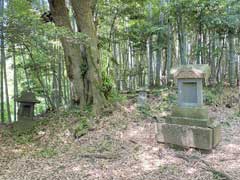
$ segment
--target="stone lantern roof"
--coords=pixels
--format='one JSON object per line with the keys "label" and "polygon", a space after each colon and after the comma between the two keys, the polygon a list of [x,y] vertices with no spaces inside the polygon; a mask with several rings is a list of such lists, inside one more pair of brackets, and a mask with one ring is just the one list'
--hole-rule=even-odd
{"label": "stone lantern roof", "polygon": [[202,64],[204,65],[183,65],[177,68],[175,68],[171,70],[171,74],[175,80],[178,79],[205,79],[205,82],[209,77],[210,73],[210,69],[208,65],[206,64]]}
{"label": "stone lantern roof", "polygon": [[16,99],[17,102],[34,103],[39,103],[41,102],[37,100],[35,94],[31,92],[25,91],[24,90],[21,94],[21,96],[17,98]]}

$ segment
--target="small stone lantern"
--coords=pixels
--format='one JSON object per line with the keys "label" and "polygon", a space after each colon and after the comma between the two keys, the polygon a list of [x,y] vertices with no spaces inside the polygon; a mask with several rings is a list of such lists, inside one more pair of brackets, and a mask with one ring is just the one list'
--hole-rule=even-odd
{"label": "small stone lantern", "polygon": [[41,102],[37,100],[34,93],[25,91],[24,91],[20,94],[22,95],[15,100],[19,103],[20,103],[20,106],[18,112],[18,120],[33,120],[34,114],[34,107],[36,103],[40,103]]}
{"label": "small stone lantern", "polygon": [[221,128],[219,124],[213,121],[213,119],[209,119],[208,113],[208,109],[203,103],[203,82],[208,79],[210,73],[210,69],[208,65],[185,65],[175,69],[172,72],[174,78],[177,83],[178,91],[178,98],[177,105],[173,106],[171,115],[165,119],[165,123],[158,123],[157,128],[158,129],[157,136],[158,142],[172,144],[181,146],[186,147],[192,147],[200,149],[210,150],[216,146],[220,142],[221,138]]}
{"label": "small stone lantern", "polygon": [[147,97],[149,93],[149,90],[145,88],[140,88],[135,91],[138,93],[137,101],[137,105],[139,108],[143,108],[146,107],[147,101]]}

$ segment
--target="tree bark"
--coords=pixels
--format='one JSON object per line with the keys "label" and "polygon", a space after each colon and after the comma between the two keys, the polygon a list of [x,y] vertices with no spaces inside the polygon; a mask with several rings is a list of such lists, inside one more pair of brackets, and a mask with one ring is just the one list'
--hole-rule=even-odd
{"label": "tree bark", "polygon": [[[156,74],[155,85],[156,87],[160,87],[161,72],[162,56],[162,43],[161,45],[162,37],[162,32],[159,32],[157,35],[157,40],[158,48],[156,54]],[[161,11],[159,17],[159,23],[161,27],[164,25],[164,15]],[[160,4],[160,8],[161,7],[164,5],[164,1],[161,0],[159,4]]]}
{"label": "tree bark", "polygon": [[181,9],[180,8],[182,7],[178,7],[177,14],[178,17],[177,18],[178,34],[179,44],[180,56],[181,64],[183,65],[187,64],[186,53],[186,39],[185,35],[186,37],[184,26],[182,15]]}
{"label": "tree bark", "polygon": [[85,50],[85,56],[88,69],[86,79],[85,81],[87,81],[91,91],[90,98],[94,100],[93,101],[94,109],[97,111],[106,104],[106,99],[101,89],[103,83],[102,80],[100,68],[99,52],[98,47],[98,40],[97,36],[96,29],[93,19],[93,14],[94,10],[93,1],[79,0],[71,0],[73,9],[76,15],[77,24],[79,31],[87,35],[88,37],[87,45],[82,48]]}
{"label": "tree bark", "polygon": [[[153,70],[153,48],[152,39],[152,35],[150,34],[147,41],[147,46],[148,62],[148,87],[151,88],[154,86]],[[149,3],[148,12],[149,10],[149,15],[148,19],[150,23],[152,20],[152,5],[153,4]]]}
{"label": "tree bark", "polygon": [[16,122],[17,118],[17,106],[16,97],[18,97],[18,81],[17,74],[16,59],[16,55],[15,44],[13,44],[13,61],[14,77],[14,122]]}
{"label": "tree bark", "polygon": [[156,56],[156,74],[155,85],[156,87],[160,87],[161,70],[162,54],[162,49],[160,44],[161,42],[160,38],[160,34],[158,34],[158,41],[157,39],[158,43],[159,49],[157,49]]}
{"label": "tree bark", "polygon": [[[97,46],[98,42],[97,38],[96,31],[93,20],[91,1],[77,0],[71,0],[72,6],[76,16],[76,20],[78,31],[87,35],[86,44],[80,43],[72,38],[70,37],[63,37],[60,39],[64,50],[67,73],[71,83],[71,100],[73,105],[77,105],[83,108],[87,105],[93,105],[93,110],[96,112],[102,108],[106,104],[106,100],[103,93],[101,89],[102,85],[102,80],[100,71],[98,47]],[[55,25],[60,27],[64,27],[72,32],[72,29],[68,13],[68,10],[65,4],[65,0],[49,0],[50,9],[52,13]]]}
{"label": "tree bark", "polygon": [[234,50],[234,38],[232,33],[230,31],[228,35],[229,45],[229,82],[231,87],[233,87],[235,84],[235,65]]}

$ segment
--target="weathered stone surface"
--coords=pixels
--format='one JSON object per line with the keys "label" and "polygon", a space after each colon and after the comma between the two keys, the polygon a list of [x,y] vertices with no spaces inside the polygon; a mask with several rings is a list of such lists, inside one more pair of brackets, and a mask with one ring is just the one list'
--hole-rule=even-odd
{"label": "weathered stone surface", "polygon": [[210,72],[210,67],[206,64],[202,64],[204,65],[186,65],[180,66],[171,70],[171,74],[172,74],[175,80],[178,79],[188,79],[190,78],[195,79],[195,78],[199,79],[203,79],[207,80],[209,78]]}
{"label": "weathered stone surface", "polygon": [[166,123],[173,124],[186,125],[193,126],[206,127],[210,127],[213,122],[213,120],[209,119],[199,119],[193,118],[181,117],[177,117],[169,116],[171,117],[167,117],[165,121]]}
{"label": "weathered stone surface", "polygon": [[221,125],[219,124],[213,124],[211,128],[213,129],[213,147],[217,146],[220,142],[221,140]]}
{"label": "weathered stone surface", "polygon": [[192,126],[181,125],[162,123],[158,123],[157,128],[158,132],[157,134],[157,138],[158,142],[172,144],[186,147],[190,147],[207,150],[210,150],[217,145],[220,141],[219,137],[221,137],[221,132],[218,125],[212,129],[213,128],[207,128]]}
{"label": "weathered stone surface", "polygon": [[178,90],[178,105],[172,107],[172,114],[170,117],[166,118],[165,123],[158,123],[158,131],[157,138],[159,142],[167,143],[187,147],[192,147],[202,149],[209,150],[216,146],[220,142],[221,138],[221,130],[220,125],[214,124],[213,120],[208,118],[208,111],[207,107],[203,106],[203,87],[202,79],[207,79],[210,71],[209,65],[185,65],[177,68],[172,71],[173,77],[177,80]]}
{"label": "weathered stone surface", "polygon": [[180,79],[186,79],[190,77],[193,78],[201,79],[205,77],[204,76],[203,72],[199,71],[201,70],[193,69],[189,69],[191,70],[185,69],[181,69],[183,70],[180,70],[176,73],[175,78]]}
{"label": "weathered stone surface", "polygon": [[13,126],[14,130],[18,132],[19,133],[26,133],[28,131],[32,130],[36,123],[36,121],[34,121],[30,118],[24,118],[26,119],[22,119],[18,121],[13,123]]}
{"label": "weathered stone surface", "polygon": [[34,115],[34,106],[36,103],[40,103],[41,102],[37,100],[34,93],[25,91],[22,92],[20,97],[16,98],[16,101],[20,103],[20,106],[18,110],[18,120],[25,120],[26,118],[33,119]]}
{"label": "weathered stone surface", "polygon": [[178,82],[178,105],[184,107],[190,107],[203,106],[203,102],[202,83],[202,79],[179,79]]}
{"label": "weathered stone surface", "polygon": [[204,106],[198,107],[187,107],[173,106],[172,111],[172,116],[175,117],[181,117],[201,119],[208,119],[208,108]]}
{"label": "weathered stone surface", "polygon": [[25,102],[30,103],[28,102],[33,103],[39,103],[41,102],[37,100],[35,94],[31,92],[25,91],[24,90],[21,94],[21,96],[17,98],[16,99],[17,102],[23,102],[27,103]]}

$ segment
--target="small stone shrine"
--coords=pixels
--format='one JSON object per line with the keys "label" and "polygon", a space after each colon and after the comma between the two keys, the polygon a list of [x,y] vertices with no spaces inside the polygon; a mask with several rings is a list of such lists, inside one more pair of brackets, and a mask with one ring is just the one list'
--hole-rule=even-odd
{"label": "small stone shrine", "polygon": [[29,120],[33,120],[34,114],[34,107],[36,103],[40,103],[41,102],[37,100],[34,93],[25,91],[24,91],[20,94],[22,95],[15,100],[19,103],[20,103],[19,109],[18,112],[18,121],[20,120],[24,120],[28,119]]}
{"label": "small stone shrine", "polygon": [[147,103],[147,98],[149,93],[149,89],[143,88],[139,88],[141,89],[137,89],[136,91],[138,94],[137,101],[137,105],[139,108],[143,108],[146,107]]}
{"label": "small stone shrine", "polygon": [[181,146],[186,147],[190,147],[207,150],[210,150],[216,146],[221,140],[221,128],[219,124],[218,124],[208,117],[208,109],[203,103],[203,80],[207,81],[210,69],[208,65],[185,65],[171,71],[174,78],[177,83],[178,91],[178,98],[177,105],[173,106],[172,111],[172,115],[166,118],[164,123],[157,123],[157,138],[158,142],[172,144]]}

